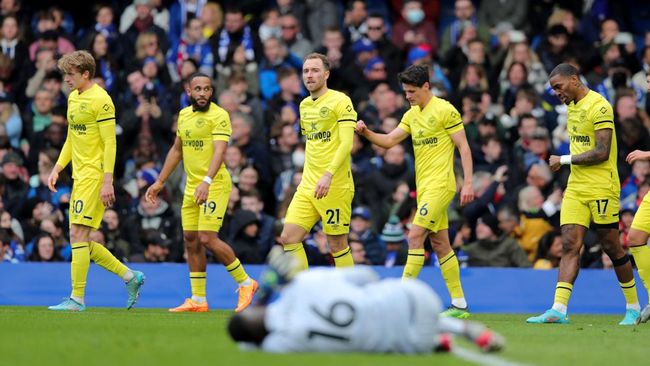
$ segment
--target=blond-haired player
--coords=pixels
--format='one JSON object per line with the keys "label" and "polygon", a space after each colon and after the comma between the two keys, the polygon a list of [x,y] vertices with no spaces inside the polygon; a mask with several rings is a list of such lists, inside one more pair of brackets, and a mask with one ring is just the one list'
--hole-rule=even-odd
{"label": "blond-haired player", "polygon": [[76,51],[62,57],[58,63],[58,67],[64,74],[64,81],[72,91],[68,98],[68,134],[60,155],[48,179],[48,186],[51,191],[56,192],[55,186],[60,172],[72,161],[73,171],[73,187],[70,202],[70,238],[72,250],[71,275],[72,283],[72,292],[70,297],[57,305],[48,307],[52,310],[73,311],[84,311],[86,308],[84,300],[86,281],[90,260],[121,277],[126,283],[128,294],[127,308],[131,308],[136,302],[145,277],[142,272],[130,270],[118,260],[101,244],[90,240],[90,232],[99,228],[105,208],[111,206],[115,200],[113,184],[113,171],[116,153],[115,109],[111,98],[105,90],[91,81],[95,72],[95,60],[87,51]]}

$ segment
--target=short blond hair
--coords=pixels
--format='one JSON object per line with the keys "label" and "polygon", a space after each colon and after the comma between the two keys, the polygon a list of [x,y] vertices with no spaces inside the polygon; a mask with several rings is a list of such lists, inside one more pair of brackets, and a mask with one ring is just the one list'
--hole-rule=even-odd
{"label": "short blond hair", "polygon": [[79,50],[65,55],[58,60],[57,66],[62,72],[67,73],[74,71],[79,71],[82,75],[85,71],[89,71],[89,79],[92,79],[94,76],[96,67],[95,60],[89,52],[83,50]]}
{"label": "short blond hair", "polygon": [[328,58],[324,55],[319,53],[314,52],[305,56],[303,62],[310,59],[320,59],[322,62],[325,70],[328,71],[330,70],[330,63]]}

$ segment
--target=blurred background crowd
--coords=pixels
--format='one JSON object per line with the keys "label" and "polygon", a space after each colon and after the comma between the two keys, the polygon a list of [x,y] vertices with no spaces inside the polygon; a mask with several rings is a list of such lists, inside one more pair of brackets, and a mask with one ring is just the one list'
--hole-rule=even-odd
{"label": "blurred background crowd", "polygon": [[[171,176],[159,205],[146,203],[142,193],[155,181],[174,136],[178,111],[190,103],[184,91],[188,75],[199,70],[214,78],[214,100],[231,115],[233,134],[224,160],[235,184],[221,234],[244,263],[261,263],[277,239],[287,207],[301,177],[305,146],[300,133],[298,104],[307,94],[301,82],[302,57],[313,51],[326,54],[332,66],[328,85],[351,96],[359,116],[372,130],[390,132],[409,107],[402,96],[396,74],[411,64],[425,64],[431,69],[431,86],[435,95],[450,100],[461,112],[473,154],[475,202],[460,208],[457,198],[449,209],[451,239],[462,266],[486,266],[552,268],[558,266],[560,251],[559,212],[569,168],[552,175],[547,163],[550,154],[567,154],[566,107],[558,102],[548,84],[548,74],[557,63],[568,62],[579,68],[584,83],[606,97],[614,107],[621,183],[621,241],[625,244],[632,217],[650,186],[650,162],[640,161],[628,166],[623,158],[634,149],[650,150],[650,103],[646,94],[646,73],[650,73],[650,2],[641,0],[537,0],[221,0],[115,0],[102,4],[94,2],[1,0],[0,11],[0,258],[6,262],[71,260],[67,216],[71,187],[70,170],[61,177],[55,194],[46,189],[46,180],[66,137],[66,89],[56,65],[58,57],[76,49],[88,49],[97,60],[95,80],[111,94],[117,110],[118,156],[115,169],[116,204],[105,212],[102,228],[91,235],[122,260],[133,262],[184,262],[179,212],[185,175],[180,168]],[[356,193],[351,223],[350,246],[356,263],[390,266],[403,265],[406,258],[406,237],[415,208],[413,148],[408,141],[387,150],[372,145],[355,135],[352,157]],[[311,264],[331,264],[325,236],[317,225],[305,241]],[[612,267],[593,234],[587,234],[581,266],[593,268]]]}

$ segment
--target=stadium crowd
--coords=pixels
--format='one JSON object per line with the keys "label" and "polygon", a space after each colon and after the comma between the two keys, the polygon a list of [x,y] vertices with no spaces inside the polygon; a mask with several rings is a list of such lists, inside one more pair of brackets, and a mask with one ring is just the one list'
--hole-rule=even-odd
{"label": "stadium crowd", "polygon": [[[548,73],[559,63],[568,62],[579,68],[584,83],[607,98],[614,108],[621,188],[620,239],[624,245],[633,215],[650,186],[650,162],[638,161],[631,166],[624,162],[629,151],[650,149],[650,102],[646,95],[646,73],[650,73],[650,3],[642,1],[400,0],[259,0],[210,2],[203,0],[118,0],[94,7],[93,19],[80,19],[63,6],[43,7],[18,0],[0,1],[0,195],[0,258],[6,262],[71,260],[67,218],[71,186],[70,169],[60,178],[55,194],[47,189],[47,179],[65,139],[67,127],[67,93],[55,60],[74,49],[86,49],[97,59],[95,81],[108,91],[116,105],[118,157],[115,168],[116,204],[105,213],[101,229],[92,233],[92,240],[102,243],[118,258],[128,262],[184,262],[180,214],[184,178],[181,168],[175,170],[157,206],[144,200],[144,191],[157,179],[163,160],[175,136],[177,112],[190,104],[185,89],[187,77],[198,70],[214,78],[215,102],[230,114],[233,132],[224,160],[234,185],[221,235],[243,263],[262,263],[281,232],[284,214],[300,180],[306,152],[300,132],[298,104],[307,94],[301,80],[302,57],[313,51],[327,55],[332,67],[328,85],[349,95],[360,117],[373,131],[391,132],[409,106],[402,96],[396,73],[415,63],[429,66],[433,93],[452,102],[461,113],[473,156],[475,201],[461,208],[457,198],[449,209],[450,237],[462,266],[477,266],[553,268],[558,265],[561,252],[559,212],[569,171],[567,166],[554,175],[547,164],[550,154],[567,155],[566,106],[558,101],[548,83]],[[355,134],[352,157],[355,192],[349,241],[355,263],[392,266],[405,264],[407,248],[405,239],[416,208],[413,151],[409,140],[385,151]],[[311,264],[332,264],[325,235],[317,225],[304,242]],[[586,238],[581,267],[612,267],[592,232]],[[460,162],[457,156],[455,173],[461,175]]]}

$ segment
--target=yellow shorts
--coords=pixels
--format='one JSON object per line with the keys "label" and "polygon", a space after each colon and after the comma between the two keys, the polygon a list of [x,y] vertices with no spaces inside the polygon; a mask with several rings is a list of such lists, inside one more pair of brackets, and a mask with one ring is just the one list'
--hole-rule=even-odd
{"label": "yellow shorts", "polygon": [[309,232],[318,221],[322,220],[324,233],[330,235],[339,235],[348,234],[350,227],[351,207],[354,191],[350,189],[330,189],[328,193],[324,198],[315,199],[313,190],[309,189],[304,189],[299,186],[291,201],[286,213],[285,222],[297,225]]}
{"label": "yellow shorts", "polygon": [[592,222],[598,225],[606,225],[618,228],[620,201],[619,196],[614,192],[605,192],[601,195],[591,195],[585,197],[578,193],[573,191],[567,191],[564,196],[562,203],[560,214],[560,225],[575,224],[589,228]]}
{"label": "yellow shorts", "polygon": [[640,206],[635,214],[631,227],[633,229],[643,231],[650,234],[650,194],[646,194],[640,205]]}
{"label": "yellow shorts", "polygon": [[70,224],[77,224],[97,229],[100,227],[105,209],[105,207],[100,198],[100,193],[103,182],[101,180],[87,179],[74,181],[70,200],[69,217]]}
{"label": "yellow shorts", "polygon": [[431,189],[418,194],[417,203],[417,211],[413,220],[413,224],[424,228],[434,233],[448,228],[448,217],[447,210],[456,193],[455,191],[443,189]]}
{"label": "yellow shorts", "polygon": [[228,175],[227,179],[213,181],[210,187],[208,197],[205,203],[199,206],[195,203],[194,194],[197,185],[188,185],[185,190],[183,200],[181,211],[181,218],[183,231],[202,231],[219,232],[222,226],[225,213],[228,205],[229,199],[232,189],[232,183]]}

